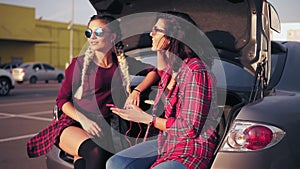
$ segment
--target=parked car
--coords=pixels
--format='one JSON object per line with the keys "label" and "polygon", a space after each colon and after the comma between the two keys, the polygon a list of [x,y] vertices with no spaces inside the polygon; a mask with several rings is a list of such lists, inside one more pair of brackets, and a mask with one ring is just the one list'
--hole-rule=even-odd
{"label": "parked car", "polygon": [[3,69],[11,73],[12,73],[12,69],[16,68],[20,66],[20,64],[16,63],[5,63],[1,65],[0,64],[0,69]]}
{"label": "parked car", "polygon": [[38,81],[45,81],[47,84],[49,80],[55,80],[59,82],[57,83],[61,83],[64,78],[64,71],[61,70],[51,65],[46,63],[36,62],[27,62],[29,63],[24,63],[19,66],[18,68],[14,68],[12,72],[12,75],[14,79],[16,82],[21,84],[22,83],[25,81],[29,81],[29,83],[33,84],[37,82]]}
{"label": "parked car", "polygon": [[[89,0],[98,12],[108,12],[120,17],[124,25],[138,25],[139,30],[149,27],[149,31],[137,37],[130,34],[134,39],[138,39],[140,43],[131,43],[130,37],[124,40],[125,47],[130,50],[151,45],[151,39],[144,35],[149,33],[152,25],[150,16],[152,12],[170,10],[182,11],[190,14],[211,42],[219,56],[220,60],[216,59],[213,66],[213,71],[217,78],[218,105],[220,116],[217,128],[219,136],[218,145],[209,169],[263,169],[270,168],[279,169],[284,168],[295,169],[300,168],[300,129],[300,114],[297,106],[300,102],[300,80],[297,74],[300,70],[300,56],[300,42],[279,42],[271,41],[271,34],[272,30],[280,32],[280,21],[276,11],[272,5],[265,0],[204,0],[200,1],[188,0],[184,1],[178,0],[169,1],[159,0],[149,1],[145,0],[133,1],[113,1],[114,9],[110,6],[108,1],[98,0]],[[63,168],[72,169],[72,157],[55,147],[52,152],[48,152],[46,160],[48,169]],[[148,21],[141,24],[135,24],[135,20]]]}
{"label": "parked car", "polygon": [[9,94],[11,89],[14,89],[15,86],[15,82],[10,73],[3,69],[0,69],[0,96],[5,96]]}

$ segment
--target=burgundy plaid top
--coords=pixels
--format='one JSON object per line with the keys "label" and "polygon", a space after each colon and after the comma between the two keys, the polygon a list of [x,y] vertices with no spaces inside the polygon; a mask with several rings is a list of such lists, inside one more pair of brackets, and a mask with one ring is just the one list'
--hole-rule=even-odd
{"label": "burgundy plaid top", "polygon": [[164,108],[167,128],[166,132],[160,131],[158,138],[158,153],[159,155],[156,161],[152,166],[153,167],[162,162],[170,160],[178,161],[184,164],[187,168],[192,169],[206,168],[212,158],[216,145],[216,140],[215,123],[217,112],[215,97],[216,95],[214,85],[215,85],[214,76],[209,74],[205,66],[199,58],[184,59],[185,64],[181,67],[175,80],[176,81],[171,90],[166,94],[165,90],[170,79],[170,73],[173,71],[169,68],[162,73],[157,98],[155,102],[157,102],[159,97],[164,103]]}
{"label": "burgundy plaid top", "polygon": [[[107,69],[98,67],[97,65],[91,62],[85,78],[85,83],[83,87],[83,93],[81,101],[72,97],[80,84],[81,73],[83,61],[83,55],[73,59],[70,65],[65,72],[65,79],[62,84],[61,88],[56,99],[58,107],[61,108],[63,104],[69,101],[73,103],[76,107],[78,109],[83,112],[102,114],[104,117],[108,117],[112,113],[109,108],[106,107],[105,104],[112,103],[118,106],[122,107],[126,99],[125,91],[122,85],[122,81],[120,74],[116,73],[118,64],[115,55],[114,65],[110,68]],[[71,125],[75,125],[80,126],[80,124],[65,114],[61,114],[59,120],[54,122],[45,128],[27,142],[27,152],[29,157],[37,157],[46,154],[52,147],[56,143],[58,143],[59,137],[63,129]],[[126,58],[128,63],[129,73],[133,75],[145,75],[149,72],[156,69],[152,66],[141,62],[129,57]],[[111,98],[113,94],[114,98]]]}

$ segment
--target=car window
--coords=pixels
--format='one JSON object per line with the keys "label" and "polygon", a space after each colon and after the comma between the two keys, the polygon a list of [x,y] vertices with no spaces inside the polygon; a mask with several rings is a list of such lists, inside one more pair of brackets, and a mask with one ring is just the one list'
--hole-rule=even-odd
{"label": "car window", "polygon": [[0,66],[1,69],[8,69],[6,70],[18,67],[18,65],[16,64],[4,64]]}
{"label": "car window", "polygon": [[242,89],[248,89],[252,87],[254,77],[250,73],[238,66],[229,62],[223,61],[215,60],[213,65],[212,70],[215,75],[217,79],[217,86],[222,87],[226,87],[229,89],[237,90]]}
{"label": "car window", "polygon": [[[272,54],[271,67],[271,78],[274,73],[276,69],[276,65],[278,68],[277,61],[278,63],[278,59],[280,55],[280,54]],[[282,58],[284,58],[283,56]]]}
{"label": "car window", "polygon": [[52,66],[47,64],[43,64],[43,66],[45,70],[49,70],[53,71],[55,68]]}
{"label": "car window", "polygon": [[7,64],[4,64],[0,65],[1,70],[2,69],[5,69],[7,66]]}
{"label": "car window", "polygon": [[26,69],[31,66],[28,64],[23,64],[19,67],[22,68]]}
{"label": "car window", "polygon": [[[238,66],[229,62],[217,60],[215,60],[213,65],[212,70],[217,79],[217,86],[220,87],[226,87],[230,89],[237,90],[247,89],[251,89],[253,83],[253,79],[254,77],[250,73]],[[146,56],[140,59],[139,60],[145,63],[150,64],[156,66],[157,64],[157,60],[156,55],[149,55],[151,56]],[[132,80],[132,83],[136,85],[139,82],[143,79],[143,77],[133,76],[131,76]]]}
{"label": "car window", "polygon": [[37,71],[40,70],[41,70],[41,65],[39,64],[34,64],[32,68],[32,69]]}
{"label": "car window", "polygon": [[145,63],[150,64],[156,67],[157,65],[157,56],[155,55],[151,56],[148,56],[141,59],[142,62]]}
{"label": "car window", "polygon": [[[144,63],[149,64],[150,64],[156,67],[157,65],[157,56],[154,54],[149,55],[146,51],[147,54],[143,53],[139,55],[135,56],[134,57],[138,60],[139,60]],[[131,86],[137,86],[144,78],[144,76],[138,76],[130,75],[131,81]]]}

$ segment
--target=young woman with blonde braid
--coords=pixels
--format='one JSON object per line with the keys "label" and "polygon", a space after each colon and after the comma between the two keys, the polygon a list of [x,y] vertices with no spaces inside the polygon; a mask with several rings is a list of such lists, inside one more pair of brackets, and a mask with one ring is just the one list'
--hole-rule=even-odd
{"label": "young woman with blonde braid", "polygon": [[[59,119],[43,130],[37,135],[28,141],[27,146],[27,150],[29,157],[36,157],[46,154],[51,148],[55,144],[64,151],[74,156],[74,169],[104,169],[106,161],[111,155],[128,146],[123,136],[127,129],[122,127],[122,119],[112,113],[107,104],[114,104],[120,107],[123,107],[127,98],[130,98],[129,102],[138,106],[140,93],[152,84],[158,78],[156,70],[153,66],[147,65],[132,58],[124,56],[120,47],[122,47],[121,41],[121,33],[118,21],[113,17],[106,15],[94,15],[89,22],[85,34],[88,39],[89,45],[84,55],[74,58],[65,72],[66,77],[57,96],[57,106],[64,112]],[[142,82],[130,93],[128,86],[130,82],[129,79],[129,73],[143,75],[147,75],[144,81]],[[127,87],[122,86],[126,83]]]}

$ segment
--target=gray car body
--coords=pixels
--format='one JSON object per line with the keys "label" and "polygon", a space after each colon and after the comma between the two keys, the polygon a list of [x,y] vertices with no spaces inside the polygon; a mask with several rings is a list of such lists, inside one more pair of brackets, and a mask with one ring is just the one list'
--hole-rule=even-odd
{"label": "gray car body", "polygon": [[300,168],[300,162],[298,159],[300,156],[300,133],[299,129],[300,125],[300,112],[298,108],[300,101],[300,79],[296,77],[299,71],[300,73],[300,67],[298,66],[300,62],[300,42],[281,42],[285,49],[285,51],[275,55],[280,58],[274,66],[278,69],[270,77],[276,79],[276,85],[272,88],[272,92],[263,98],[243,106],[232,123],[235,121],[240,121],[253,122],[273,125],[283,130],[286,134],[279,143],[267,149],[249,152],[234,152],[218,151],[212,166],[212,168],[233,169],[243,168],[244,169],[265,169],[270,168],[274,169],[287,168],[292,169]]}
{"label": "gray car body", "polygon": [[[22,64],[18,67],[13,69],[12,71],[12,75],[15,81],[19,83],[24,83],[22,82],[28,81],[31,83],[35,83],[38,81],[46,81],[46,83],[51,80],[55,80],[59,82],[60,84],[64,78],[64,71],[61,70],[47,63],[39,62],[27,62]],[[22,73],[25,72],[24,74]]]}

